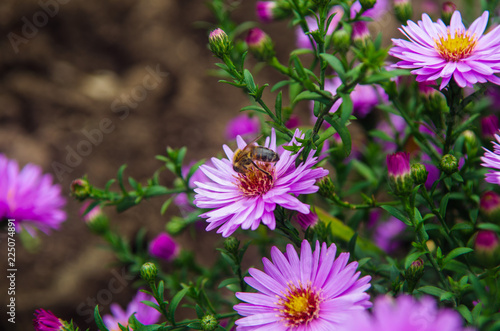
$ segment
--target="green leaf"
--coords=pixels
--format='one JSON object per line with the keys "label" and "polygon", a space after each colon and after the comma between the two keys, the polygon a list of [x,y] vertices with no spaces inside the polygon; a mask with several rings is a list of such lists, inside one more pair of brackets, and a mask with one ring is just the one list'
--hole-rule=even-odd
{"label": "green leaf", "polygon": [[473,249],[472,248],[464,247],[459,247],[454,249],[444,258],[443,263],[443,265],[445,265],[451,260],[458,256],[472,252],[473,252]]}
{"label": "green leaf", "polygon": [[462,304],[463,305],[458,306],[457,309],[462,316],[467,322],[468,323],[472,323],[473,319],[472,315],[470,311],[466,306]]}
{"label": "green leaf", "polygon": [[446,214],[447,206],[450,196],[450,194],[448,193],[446,194],[445,194],[441,200],[440,205],[440,211],[439,211],[442,217],[445,218]]}
{"label": "green leaf", "polygon": [[353,158],[352,163],[354,168],[364,177],[372,184],[378,183],[377,182],[377,178],[372,169],[367,165]]}
{"label": "green leaf", "polygon": [[434,286],[423,286],[419,288],[418,287],[417,291],[434,296],[440,298],[446,291],[443,290]]}
{"label": "green leaf", "polygon": [[410,75],[410,71],[409,70],[401,69],[394,69],[396,70],[386,71],[385,70],[375,74],[367,76],[363,82],[361,83],[364,84],[372,84],[390,80],[392,78],[399,76],[405,76]]}
{"label": "green leaf", "polygon": [[105,325],[100,315],[98,306],[97,304],[94,310],[94,318],[97,326],[100,331],[109,331],[107,327]]}
{"label": "green leaf", "polygon": [[168,199],[162,204],[160,212],[163,216],[170,205],[173,200],[173,197],[172,197]]}
{"label": "green leaf", "polygon": [[277,96],[276,98],[275,105],[275,113],[280,125],[283,122],[282,117],[282,92],[280,91]]}
{"label": "green leaf", "polygon": [[249,70],[245,69],[244,72],[244,80],[246,84],[248,89],[251,93],[255,92],[256,88],[256,86],[252,75]]}
{"label": "green leaf", "polygon": [[272,86],[271,91],[272,92],[274,92],[279,89],[287,85],[289,85],[293,83],[295,81],[291,80],[283,80],[285,81],[281,81]]}
{"label": "green leaf", "polygon": [[329,64],[338,75],[341,80],[344,81],[345,79],[345,71],[342,62],[336,57],[335,56],[330,54],[323,53],[319,55]]}
{"label": "green leaf", "polygon": [[457,223],[459,224],[455,224],[451,229],[450,232],[457,231],[470,231],[474,229],[474,227],[472,224],[468,223]]}
{"label": "green leaf", "polygon": [[189,287],[185,287],[187,288],[184,288],[175,295],[172,299],[169,306],[168,311],[169,320],[171,323],[175,325],[175,312],[180,302],[189,290]]}
{"label": "green leaf", "polygon": [[224,280],[219,284],[218,288],[223,288],[229,285],[234,284],[239,284],[239,279],[237,278],[229,278]]}
{"label": "green leaf", "polygon": [[[304,91],[300,93],[299,93],[295,99],[294,98],[293,103],[295,103],[302,100],[315,100],[324,104],[327,105],[331,104],[331,99],[326,98],[324,97],[320,94],[315,92],[308,91]],[[330,94],[331,96],[331,93],[327,91],[325,91],[325,92]]]}
{"label": "green leaf", "polygon": [[500,226],[496,225],[497,224],[487,223],[482,223],[477,226],[479,229],[495,231],[495,232],[500,233]]}
{"label": "green leaf", "polygon": [[334,119],[330,116],[325,116],[325,120],[333,127],[335,128],[337,132],[340,136],[343,144],[344,152],[344,153],[346,157],[350,155],[352,146],[351,137],[350,133],[346,126],[341,124],[339,118]]}
{"label": "green leaf", "polygon": [[406,260],[405,261],[405,269],[408,269],[412,263],[418,259],[421,255],[425,254],[425,252],[417,251],[419,252],[415,252],[407,256]]}
{"label": "green leaf", "polygon": [[342,97],[341,112],[341,120],[340,124],[345,126],[345,125],[349,119],[353,111],[353,103],[351,98],[349,94],[340,93],[341,99]]}
{"label": "green leaf", "polygon": [[119,169],[117,174],[118,182],[122,192],[126,197],[128,194],[124,186],[123,181],[123,173],[127,165],[123,164]]}
{"label": "green leaf", "polygon": [[252,110],[255,111],[262,113],[267,114],[264,108],[254,105],[249,105],[251,106],[247,106],[240,109],[241,112],[246,111]]}
{"label": "green leaf", "polygon": [[412,226],[410,219],[406,216],[403,212],[396,208],[388,205],[384,205],[380,207],[382,208],[388,212],[393,216],[402,221],[407,225]]}

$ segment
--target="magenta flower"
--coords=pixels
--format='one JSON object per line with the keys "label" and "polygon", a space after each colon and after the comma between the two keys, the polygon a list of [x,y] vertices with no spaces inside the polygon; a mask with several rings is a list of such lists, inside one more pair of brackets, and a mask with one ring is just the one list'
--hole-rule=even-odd
{"label": "magenta flower", "polygon": [[62,320],[57,317],[50,311],[42,309],[37,309],[34,314],[33,324],[35,331],[60,331],[65,330]]}
{"label": "magenta flower", "polygon": [[149,252],[151,255],[164,260],[169,261],[173,260],[179,253],[180,249],[176,242],[165,232],[162,232],[150,242],[149,248]]}
{"label": "magenta flower", "polygon": [[422,298],[418,301],[410,295],[402,295],[395,299],[388,296],[381,296],[376,299],[370,315],[367,311],[357,312],[341,330],[348,331],[461,331],[470,330],[463,327],[462,320],[459,313],[450,309],[437,309],[435,299],[427,296]]}
{"label": "magenta flower", "polygon": [[398,152],[393,154],[387,155],[386,159],[387,163],[388,173],[390,177],[401,177],[410,174],[411,169],[410,168],[410,154],[406,152]]}
{"label": "magenta flower", "polygon": [[416,69],[411,72],[416,75],[419,82],[436,80],[442,78],[440,89],[447,85],[452,77],[460,87],[471,86],[476,83],[485,83],[489,81],[495,84],[500,84],[500,80],[495,74],[500,72],[500,33],[500,26],[483,36],[488,20],[489,13],[485,11],[482,16],[474,21],[467,31],[463,25],[460,12],[455,11],[451,19],[450,26],[446,26],[441,19],[433,23],[427,14],[422,14],[422,21],[418,21],[418,25],[408,20],[408,26],[403,26],[401,32],[411,40],[393,39],[394,46],[388,54],[403,60],[394,65],[401,68]]}
{"label": "magenta flower", "polygon": [[242,114],[229,121],[228,125],[226,127],[226,139],[231,140],[235,139],[238,135],[245,136],[253,136],[257,135],[260,131],[260,125],[259,121],[257,117],[250,117],[246,114]]}
{"label": "magenta flower", "polygon": [[150,301],[155,302],[155,299],[151,296],[138,290],[136,295],[128,305],[125,312],[118,304],[114,303],[110,304],[110,308],[112,315],[103,315],[103,322],[110,331],[120,331],[118,324],[126,327],[128,324],[128,320],[133,313],[138,321],[145,325],[149,325],[157,323],[161,315],[157,310],[140,302],[143,301]]}
{"label": "magenta flower", "polygon": [[317,224],[319,219],[317,215],[314,211],[310,211],[310,213],[306,214],[304,214],[299,212],[294,215],[293,218],[301,227],[305,232],[309,226],[313,227]]}
{"label": "magenta flower", "polygon": [[482,136],[488,139],[492,139],[499,129],[499,120],[497,115],[496,114],[492,114],[481,119],[481,130]]}
{"label": "magenta flower", "polygon": [[496,138],[497,142],[492,142],[494,148],[493,152],[483,147],[484,150],[486,151],[484,155],[481,159],[483,162],[481,165],[485,167],[496,169],[497,170],[490,170],[486,175],[485,180],[490,183],[500,185],[500,137],[498,134],[494,134],[495,138]]}
{"label": "magenta flower", "polygon": [[[217,232],[226,237],[230,235],[238,228],[255,230],[262,223],[274,231],[276,224],[274,212],[277,205],[306,214],[309,214],[309,206],[297,199],[297,195],[316,193],[318,188],[315,184],[316,180],[328,174],[328,171],[321,168],[312,169],[318,160],[313,156],[314,150],[309,154],[304,162],[295,167],[295,161],[299,154],[292,155],[290,151],[283,150],[276,164],[254,161],[260,168],[268,172],[271,176],[252,166],[246,173],[238,173],[234,171],[232,163],[234,152],[227,145],[223,146],[227,159],[220,160],[212,157],[213,166],[203,165],[200,168],[210,180],[195,182],[197,195],[194,202],[198,208],[213,209],[199,216],[206,218],[208,223],[207,231],[220,227]],[[273,128],[271,136],[267,138],[264,146],[276,152],[276,136]],[[247,143],[238,135],[237,140],[238,149],[243,150]],[[289,145],[297,144],[295,137],[302,137],[301,131],[296,130],[293,138]]]}
{"label": "magenta flower", "polygon": [[273,10],[275,9],[277,5],[275,1],[257,1],[256,6],[256,10],[257,16],[260,21],[265,23],[269,23],[273,21],[275,17]]}
{"label": "magenta flower", "polygon": [[32,164],[27,164],[20,172],[18,164],[15,160],[10,160],[0,153],[0,220],[14,219],[16,231],[26,230],[32,236],[36,235],[36,228],[48,235],[52,229],[59,229],[60,225],[66,218],[66,214],[62,209],[67,201],[61,195],[61,187],[56,184],[52,184],[53,180],[50,174],[43,175],[40,167]]}
{"label": "magenta flower", "polygon": [[492,191],[487,191],[481,196],[480,201],[480,210],[487,219],[492,221],[496,221],[496,222],[500,221],[500,195]]}
{"label": "magenta flower", "polygon": [[476,251],[479,252],[493,253],[493,251],[499,247],[499,240],[497,235],[494,231],[488,230],[480,230],[477,234],[475,241],[475,246],[474,246]]}
{"label": "magenta flower", "polygon": [[235,305],[234,308],[243,318],[236,321],[237,330],[298,330],[337,330],[339,326],[348,321],[354,312],[363,310],[370,307],[369,296],[365,291],[370,287],[370,275],[359,279],[360,272],[356,272],[357,262],[348,263],[349,253],[341,253],[336,260],[336,247],[333,243],[329,248],[324,242],[321,246],[318,240],[313,253],[310,243],[304,239],[301,246],[300,258],[291,244],[287,245],[286,256],[276,247],[271,247],[271,261],[263,257],[264,271],[252,268],[248,271],[251,277],[245,277],[245,282],[259,292],[257,293],[240,292],[236,293],[237,298],[245,302]]}

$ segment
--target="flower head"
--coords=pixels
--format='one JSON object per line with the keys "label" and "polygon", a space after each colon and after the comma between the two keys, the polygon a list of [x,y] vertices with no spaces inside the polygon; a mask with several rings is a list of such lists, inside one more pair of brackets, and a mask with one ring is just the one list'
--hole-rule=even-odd
{"label": "flower head", "polygon": [[393,190],[395,194],[399,195],[403,195],[408,193],[412,190],[413,186],[413,180],[411,175],[410,158],[410,154],[406,152],[398,152],[393,154],[387,155],[386,159],[388,171],[389,183]]}
{"label": "flower head", "polygon": [[24,229],[33,237],[36,233],[35,228],[47,234],[54,229],[59,229],[60,225],[66,218],[66,214],[62,209],[67,202],[61,195],[61,187],[56,184],[51,184],[53,180],[51,174],[42,174],[41,167],[31,164],[27,164],[20,172],[18,164],[15,160],[10,160],[0,153],[0,220],[13,219],[17,231]]}
{"label": "flower head", "polygon": [[[222,146],[228,158],[220,160],[212,157],[213,166],[203,165],[199,167],[210,180],[195,182],[196,188],[195,204],[199,208],[213,209],[199,216],[206,218],[208,223],[207,231],[219,227],[218,232],[227,237],[240,227],[255,230],[262,223],[266,225],[273,230],[276,225],[274,211],[277,205],[306,214],[309,214],[309,206],[296,199],[298,195],[315,193],[319,188],[314,185],[317,179],[326,175],[328,171],[321,168],[312,169],[317,161],[312,150],[303,162],[296,167],[295,161],[299,154],[292,155],[291,151],[284,150],[276,163],[254,161],[256,166],[249,166],[245,173],[237,173],[233,168],[232,160],[235,153],[227,145]],[[271,136],[267,138],[264,147],[276,152],[276,136],[273,129]],[[237,142],[239,150],[243,150],[248,144],[238,135]],[[290,145],[297,144],[295,137],[302,137],[301,131],[296,130]]]}
{"label": "flower head", "polygon": [[242,114],[229,121],[229,122],[226,128],[226,139],[231,140],[235,139],[238,135],[245,136],[253,136],[259,133],[260,129],[260,125],[259,121],[257,117],[250,117],[246,114]]}
{"label": "flower head", "polygon": [[310,243],[305,240],[301,244],[300,258],[292,245],[288,244],[285,256],[276,246],[271,249],[271,261],[263,257],[264,271],[252,268],[248,271],[251,276],[245,278],[246,283],[256,289],[258,293],[237,292],[236,297],[245,302],[234,306],[235,310],[244,317],[236,321],[237,330],[261,330],[265,329],[276,330],[287,330],[297,328],[297,330],[336,330],[338,326],[346,322],[355,311],[363,310],[371,306],[369,295],[365,292],[370,286],[370,275],[359,279],[360,272],[356,272],[357,262],[348,263],[349,253],[342,253],[335,259],[336,247],[333,243],[328,248],[325,242],[321,246],[318,240],[313,253]]}
{"label": "flower head", "polygon": [[417,301],[414,297],[407,295],[402,295],[395,299],[388,296],[382,296],[377,298],[372,309],[372,315],[365,311],[358,312],[349,319],[349,323],[341,330],[358,331],[459,331],[466,330],[463,326],[462,320],[459,313],[447,308],[443,309],[437,309],[435,300],[430,297],[424,297]]}
{"label": "flower head", "polygon": [[305,214],[298,212],[293,218],[301,227],[303,230],[307,230],[308,227],[314,227],[318,222],[318,215],[313,211],[309,212],[311,213]]}
{"label": "flower head", "polygon": [[37,309],[34,314],[33,324],[35,331],[60,331],[65,330],[64,325],[62,320],[57,317],[50,311],[42,309]]}
{"label": "flower head", "polygon": [[273,11],[277,6],[276,2],[274,1],[257,1],[256,8],[257,17],[261,22],[268,23],[273,21],[275,16],[273,12]]}
{"label": "flower head", "polygon": [[483,147],[486,151],[484,155],[481,159],[483,161],[482,166],[497,169],[495,170],[490,170],[486,175],[485,179],[487,182],[500,185],[500,137],[498,134],[494,134],[495,138],[496,138],[497,142],[493,142],[493,148],[494,148],[493,152]]}
{"label": "flower head", "polygon": [[471,86],[476,83],[484,83],[488,81],[500,85],[500,80],[495,74],[500,72],[500,66],[498,49],[500,45],[500,26],[483,36],[488,20],[489,13],[486,11],[466,29],[462,22],[460,11],[455,11],[452,16],[450,26],[446,26],[441,19],[433,23],[427,14],[423,14],[422,21],[414,22],[408,20],[408,26],[403,26],[401,31],[411,40],[393,39],[394,46],[388,54],[403,60],[394,65],[401,68],[416,69],[411,72],[417,76],[417,81],[430,81],[442,78],[440,89],[447,85],[453,76],[459,87]]}
{"label": "flower head", "polygon": [[481,196],[480,201],[480,210],[483,214],[487,220],[498,222],[500,222],[500,195],[492,191],[487,191]]}
{"label": "flower head", "polygon": [[110,305],[110,308],[112,315],[103,315],[103,322],[110,331],[120,331],[118,324],[120,324],[127,327],[129,318],[134,313],[138,321],[145,325],[150,325],[156,323],[160,319],[161,313],[155,309],[144,304],[140,301],[154,301],[153,297],[145,293],[138,291],[136,295],[128,305],[125,312],[118,304],[114,303]]}
{"label": "flower head", "polygon": [[152,240],[149,246],[149,252],[152,256],[169,261],[173,260],[179,253],[180,248],[174,240],[166,232],[162,232],[156,237]]}
{"label": "flower head", "polygon": [[232,48],[232,44],[227,35],[222,29],[218,28],[214,30],[209,34],[209,46],[211,50],[217,57],[221,58],[226,55],[230,52]]}
{"label": "flower head", "polygon": [[253,28],[248,31],[247,36],[245,40],[251,53],[260,61],[266,61],[274,57],[275,53],[273,41],[271,39],[264,31],[258,28]]}

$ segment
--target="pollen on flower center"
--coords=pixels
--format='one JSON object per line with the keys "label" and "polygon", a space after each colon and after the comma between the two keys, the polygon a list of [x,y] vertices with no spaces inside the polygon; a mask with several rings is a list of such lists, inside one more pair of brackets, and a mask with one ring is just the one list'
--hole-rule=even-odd
{"label": "pollen on flower center", "polygon": [[301,285],[297,286],[290,284],[284,299],[280,299],[278,303],[281,320],[285,323],[287,327],[293,328],[302,325],[306,325],[319,316],[320,306],[321,300],[319,292],[312,288],[310,284],[306,286]]}
{"label": "pollen on flower center", "polygon": [[248,197],[258,196],[266,193],[274,186],[275,176],[274,174],[275,170],[274,165],[270,163],[256,162],[256,163],[261,170],[260,170],[253,166],[249,167],[247,172],[238,174],[237,179],[237,185],[243,194]]}
{"label": "pollen on flower center", "polygon": [[450,30],[448,29],[446,36],[440,35],[439,39],[434,39],[435,43],[435,47],[441,57],[447,61],[451,61],[456,62],[471,55],[475,48],[477,43],[477,39],[474,33],[472,36],[468,32],[456,30],[452,37]]}

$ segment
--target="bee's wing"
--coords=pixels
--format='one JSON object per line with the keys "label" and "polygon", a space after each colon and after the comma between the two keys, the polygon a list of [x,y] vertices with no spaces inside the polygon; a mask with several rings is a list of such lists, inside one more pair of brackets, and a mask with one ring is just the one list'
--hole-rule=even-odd
{"label": "bee's wing", "polygon": [[247,144],[244,148],[243,150],[246,150],[249,146],[254,144],[256,141],[262,137],[262,135],[260,135],[258,136],[248,143]]}

